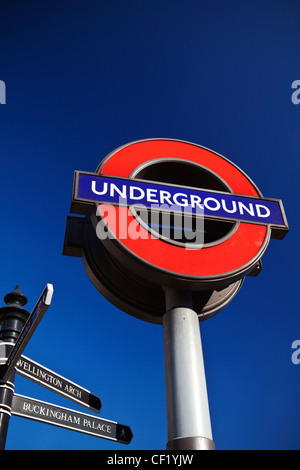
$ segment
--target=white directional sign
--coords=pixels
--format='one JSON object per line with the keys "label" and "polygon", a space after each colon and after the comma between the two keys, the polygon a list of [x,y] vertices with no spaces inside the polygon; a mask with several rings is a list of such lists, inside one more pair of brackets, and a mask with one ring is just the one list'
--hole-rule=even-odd
{"label": "white directional sign", "polygon": [[5,365],[1,366],[0,371],[0,382],[5,382],[13,371],[15,366],[34,332],[48,308],[51,303],[53,292],[53,284],[47,284],[44,290],[34,308],[32,312],[28,318],[20,335],[19,336],[17,341],[12,349]]}
{"label": "white directional sign", "polygon": [[32,360],[22,355],[16,365],[16,372],[24,377],[28,378],[34,382],[39,384],[69,399],[98,413],[102,407],[100,398],[93,394],[89,391],[82,387],[56,373]]}
{"label": "white directional sign", "polygon": [[18,416],[27,418],[49,424],[75,431],[125,444],[129,444],[133,436],[131,429],[127,426],[116,422],[98,418],[93,416],[61,407],[52,404],[15,394],[12,403],[12,414]]}

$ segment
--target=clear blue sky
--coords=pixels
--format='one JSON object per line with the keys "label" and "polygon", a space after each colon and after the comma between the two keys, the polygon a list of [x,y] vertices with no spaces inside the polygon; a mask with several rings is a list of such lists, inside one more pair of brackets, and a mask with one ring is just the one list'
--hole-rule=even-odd
{"label": "clear blue sky", "polygon": [[[263,258],[263,270],[258,278],[247,278],[239,294],[223,312],[201,325],[213,435],[217,449],[300,449],[300,367],[291,362],[292,342],[300,338],[299,295],[299,232],[300,106],[292,103],[292,82],[300,79],[299,54],[299,1],[220,1],[200,2],[195,0],[95,1],[2,1],[0,5],[0,79],[6,82],[6,105],[0,105],[0,212],[2,221],[0,251],[0,292],[2,297],[18,284],[29,299],[27,307],[31,310],[47,282],[54,284],[53,302],[25,350],[27,356],[100,395],[103,405],[101,417],[130,425],[135,437],[128,446],[16,417],[11,417],[6,449],[164,449],[167,441],[162,328],[133,318],[114,307],[98,293],[89,280],[79,259],[62,256],[66,216],[68,215],[74,169],[93,172],[109,151],[131,141],[154,137],[165,137],[190,141],[212,149],[233,161],[251,177],[265,196],[283,199],[291,231],[283,241],[272,240]],[[83,411],[81,407],[21,377],[16,378],[16,393]]]}

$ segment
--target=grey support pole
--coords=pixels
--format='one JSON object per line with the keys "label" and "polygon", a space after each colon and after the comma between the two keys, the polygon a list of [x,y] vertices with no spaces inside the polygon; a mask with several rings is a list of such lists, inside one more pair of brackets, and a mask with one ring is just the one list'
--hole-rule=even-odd
{"label": "grey support pole", "polygon": [[[7,358],[19,335],[30,313],[22,307],[27,303],[27,297],[20,292],[18,285],[14,290],[3,298],[7,306],[0,308],[0,322],[1,326],[0,337],[0,363],[6,363]],[[14,393],[14,384],[15,372],[13,372],[6,382],[0,384],[0,451],[5,449],[6,440],[11,412],[11,406]]]}
{"label": "grey support pole", "polygon": [[166,292],[166,300],[167,312],[163,318],[165,365],[166,393],[168,437],[167,450],[215,450],[212,434],[202,349],[198,316],[192,308],[191,294],[184,292],[174,291],[169,288]]}

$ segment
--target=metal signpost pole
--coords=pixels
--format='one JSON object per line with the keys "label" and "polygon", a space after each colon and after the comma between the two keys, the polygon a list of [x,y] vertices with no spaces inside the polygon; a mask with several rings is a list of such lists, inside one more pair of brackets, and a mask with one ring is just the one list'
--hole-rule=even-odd
{"label": "metal signpost pole", "polygon": [[168,290],[166,294],[167,313],[163,316],[166,391],[167,413],[168,437],[167,450],[215,450],[212,435],[204,366],[199,324],[199,320],[196,312],[192,310],[191,295],[183,292]]}
{"label": "metal signpost pole", "polygon": [[[0,363],[6,363],[6,361],[12,348],[16,342],[23,327],[30,313],[22,307],[27,303],[27,297],[21,293],[18,285],[14,290],[3,298],[7,306],[0,309],[0,321],[1,325],[0,338]],[[7,379],[0,384],[0,450],[4,450],[5,446],[9,422],[11,414],[11,409],[14,392],[14,386],[15,372],[13,371]]]}

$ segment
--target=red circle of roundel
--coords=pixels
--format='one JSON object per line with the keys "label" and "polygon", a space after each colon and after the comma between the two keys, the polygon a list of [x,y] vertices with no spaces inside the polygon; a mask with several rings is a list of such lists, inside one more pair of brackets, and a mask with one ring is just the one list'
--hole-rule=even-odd
{"label": "red circle of roundel", "polygon": [[[259,260],[268,235],[266,226],[240,222],[236,231],[226,240],[217,245],[188,250],[182,247],[167,243],[158,238],[150,237],[148,232],[138,223],[127,207],[115,207],[116,224],[110,225],[107,217],[106,222],[109,228],[116,236],[119,232],[118,221],[127,220],[131,228],[141,235],[134,240],[129,236],[118,238],[119,242],[134,255],[157,268],[186,277],[209,277],[221,275],[235,271],[247,265],[254,266],[253,260]],[[203,166],[212,171],[226,182],[235,194],[260,197],[258,190],[242,171],[224,157],[198,145],[182,141],[163,139],[150,139],[131,143],[117,149],[106,157],[97,170],[101,174],[124,177],[130,177],[131,173],[140,165],[151,160],[164,159],[179,159],[194,162]],[[99,206],[104,218],[106,206]]]}

